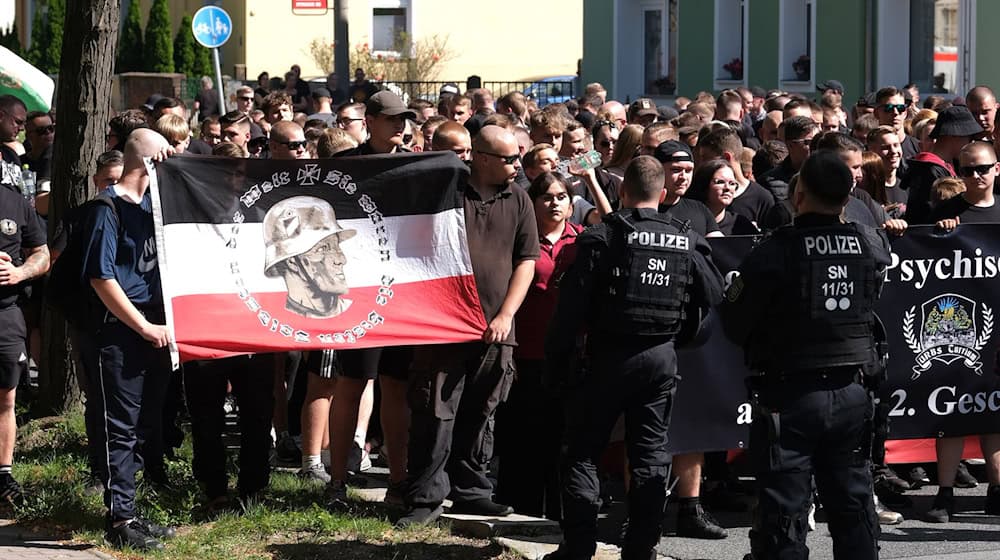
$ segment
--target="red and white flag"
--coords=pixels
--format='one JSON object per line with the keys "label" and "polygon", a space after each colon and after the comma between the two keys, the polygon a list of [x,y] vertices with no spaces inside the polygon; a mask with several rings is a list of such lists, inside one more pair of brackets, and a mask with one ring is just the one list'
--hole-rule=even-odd
{"label": "red and white flag", "polygon": [[466,239],[463,200],[457,187],[467,179],[468,169],[450,152],[288,161],[179,156],[158,164],[152,182],[158,259],[168,324],[174,334],[181,361],[219,357],[239,353],[332,348],[337,349],[462,342],[479,339],[486,325],[475,284]]}

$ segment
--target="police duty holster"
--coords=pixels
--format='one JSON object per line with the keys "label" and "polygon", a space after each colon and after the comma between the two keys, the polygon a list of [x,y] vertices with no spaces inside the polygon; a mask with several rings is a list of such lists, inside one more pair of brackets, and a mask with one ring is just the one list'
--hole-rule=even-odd
{"label": "police duty holster", "polygon": [[872,313],[873,356],[871,360],[862,366],[862,381],[866,388],[872,391],[876,391],[888,377],[887,363],[889,358],[889,348],[887,340],[887,333],[883,322],[877,314]]}

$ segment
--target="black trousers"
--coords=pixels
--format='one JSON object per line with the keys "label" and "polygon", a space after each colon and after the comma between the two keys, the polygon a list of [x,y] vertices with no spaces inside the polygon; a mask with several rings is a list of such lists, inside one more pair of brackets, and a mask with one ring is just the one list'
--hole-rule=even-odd
{"label": "black trousers", "polygon": [[508,398],[498,409],[496,415],[496,451],[499,461],[496,496],[498,502],[513,507],[518,513],[561,520],[561,507],[559,465],[564,415],[562,402],[542,387],[541,380],[544,362],[540,360],[515,360],[518,375],[510,390]]}
{"label": "black trousers", "polygon": [[798,382],[793,376],[754,391],[756,404],[750,434],[750,454],[758,485],[758,504],[750,534],[754,560],[788,560],[809,558],[805,542],[813,476],[828,519],[836,559],[865,560],[878,558],[879,528],[874,508],[870,467],[870,449],[872,433],[872,402],[866,389],[851,379],[838,379],[803,376]]}
{"label": "black trousers", "polygon": [[[111,316],[81,350],[90,385],[86,396],[93,401],[87,404],[91,427],[88,431],[90,454],[97,462],[97,474],[105,484],[104,500],[110,521],[131,519],[137,515],[135,504],[135,477],[142,464],[142,456],[161,456],[163,451],[162,432],[162,409],[171,370],[168,349],[156,349],[129,327]],[[150,317],[151,322],[162,321],[162,317]]]}
{"label": "black trousers", "polygon": [[492,497],[493,486],[487,474],[494,447],[494,413],[498,405],[505,400],[514,376],[511,347],[476,342],[443,346],[416,347],[414,351],[408,395],[412,413],[408,459],[408,487],[405,499],[407,505],[437,505],[449,496],[454,501],[466,501]]}
{"label": "black trousers", "polygon": [[591,353],[591,372],[566,402],[565,453],[562,472],[563,486],[563,518],[561,523],[564,541],[559,548],[571,559],[590,559],[596,550],[597,518],[600,505],[600,489],[596,464],[605,448],[618,417],[624,412],[626,425],[626,444],[631,477],[628,499],[629,523],[622,550],[622,558],[648,560],[659,540],[665,503],[668,467],[667,434],[676,385],[676,356],[672,342],[639,341],[610,344]]}
{"label": "black trousers", "polygon": [[270,473],[269,454],[271,443],[270,432],[274,400],[273,391],[274,354],[257,354],[186,364],[184,371],[184,386],[191,422],[193,449],[192,469],[194,475],[210,500],[227,495],[226,451],[223,440],[225,425],[224,401],[227,394],[227,382],[231,385],[239,410],[240,448],[237,488],[241,497],[249,496],[267,487]]}

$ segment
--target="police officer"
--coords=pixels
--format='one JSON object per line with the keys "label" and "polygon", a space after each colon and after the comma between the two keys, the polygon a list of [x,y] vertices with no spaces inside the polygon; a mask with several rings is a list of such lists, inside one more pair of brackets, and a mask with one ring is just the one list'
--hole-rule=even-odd
{"label": "police officer", "polygon": [[[609,215],[604,222],[582,233],[578,239],[578,258],[561,283],[559,304],[548,335],[546,350],[548,385],[572,385],[567,400],[566,452],[563,468],[563,542],[549,559],[590,559],[596,549],[597,515],[600,503],[596,463],[620,414],[625,413],[631,482],[628,500],[629,522],[621,558],[647,560],[654,555],[666,500],[667,432],[676,381],[675,343],[697,328],[708,307],[722,299],[721,276],[709,258],[710,249],[703,237],[656,210],[665,197],[663,165],[649,155],[633,159],[625,173],[621,189],[622,210]],[[581,324],[586,332],[585,353],[589,371],[572,379],[567,366],[574,356]]]}
{"label": "police officer", "polygon": [[863,382],[878,361],[873,338],[873,308],[879,295],[885,267],[890,263],[888,242],[883,232],[863,225],[842,222],[841,216],[853,184],[850,169],[831,151],[819,151],[804,162],[792,200],[796,214],[793,223],[778,229],[744,260],[720,309],[726,334],[744,349],[749,367],[758,374],[747,380],[755,410],[751,431],[751,457],[758,484],[758,505],[750,535],[753,560],[807,558],[806,535],[813,476],[828,517],[835,558],[857,560],[878,558],[878,525],[873,503],[870,458],[872,402]]}

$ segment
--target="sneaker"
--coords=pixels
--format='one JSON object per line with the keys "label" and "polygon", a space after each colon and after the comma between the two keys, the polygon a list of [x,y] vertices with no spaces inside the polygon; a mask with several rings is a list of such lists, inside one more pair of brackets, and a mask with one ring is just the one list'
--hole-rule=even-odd
{"label": "sneaker", "polygon": [[325,497],[327,509],[334,511],[343,511],[350,508],[350,503],[348,499],[347,486],[343,481],[331,480],[325,490]]}
{"label": "sneaker", "polygon": [[276,458],[279,464],[291,464],[293,465],[301,463],[301,451],[291,436],[285,436],[278,441],[275,447]]}
{"label": "sneaker", "polygon": [[106,530],[105,538],[110,545],[116,548],[122,548],[129,547],[139,551],[146,551],[163,550],[164,546],[159,540],[145,532],[142,527],[132,520],[115,527],[111,527]]}
{"label": "sneaker", "polygon": [[357,442],[353,442],[348,452],[347,467],[348,472],[357,474],[372,469],[372,463],[368,452],[362,447],[357,444]]}
{"label": "sneaker", "polygon": [[700,503],[689,508],[683,507],[678,511],[677,524],[677,536],[681,537],[690,538],[716,540],[727,538],[727,533],[708,512],[706,512]]}
{"label": "sneaker", "polygon": [[879,499],[877,495],[873,496],[875,509],[880,525],[894,525],[902,523],[904,519],[902,515],[894,511],[887,509]]}
{"label": "sneaker", "polygon": [[325,484],[329,484],[332,479],[321,462],[307,467],[303,467],[299,470],[298,475],[301,478],[313,482]]}
{"label": "sneaker", "polygon": [[954,487],[957,488],[974,488],[978,486],[978,480],[969,473],[966,463],[964,461],[959,463],[955,478]]}
{"label": "sneaker", "polygon": [[904,480],[888,466],[884,465],[880,465],[873,468],[873,478],[875,490],[878,492],[902,494],[904,492],[911,489],[910,483]]}
{"label": "sneaker", "polygon": [[985,501],[984,512],[986,515],[995,516],[1000,515],[1000,485],[989,484]]}
{"label": "sneaker", "polygon": [[491,498],[481,498],[479,499],[460,501],[455,501],[450,509],[450,513],[455,514],[462,514],[483,516],[490,517],[504,517],[513,513],[513,508],[509,506],[495,503]]}
{"label": "sneaker", "polygon": [[916,466],[911,469],[908,474],[908,478],[911,485],[911,489],[918,489],[925,485],[930,484],[932,482],[924,468],[920,466]]}
{"label": "sneaker", "polygon": [[10,475],[6,475],[0,482],[0,501],[4,501],[13,506],[19,507],[23,504],[24,498],[23,490],[18,482]]}
{"label": "sneaker", "polygon": [[939,491],[935,498],[932,507],[924,515],[924,520],[930,523],[946,523],[950,521],[950,516],[954,511],[954,495],[950,493],[946,494]]}
{"label": "sneaker", "polygon": [[404,495],[407,488],[406,480],[395,483],[390,482],[389,484],[383,501],[387,505],[399,507],[404,506]]}
{"label": "sneaker", "polygon": [[136,517],[130,523],[133,527],[144,532],[148,535],[156,539],[161,539],[168,540],[173,538],[177,535],[175,528],[167,526],[161,526],[141,517]]}
{"label": "sneaker", "polygon": [[441,504],[435,505],[426,505],[412,506],[407,510],[406,514],[399,519],[395,525],[398,528],[403,529],[420,525],[427,525],[435,522],[443,514],[443,508]]}

